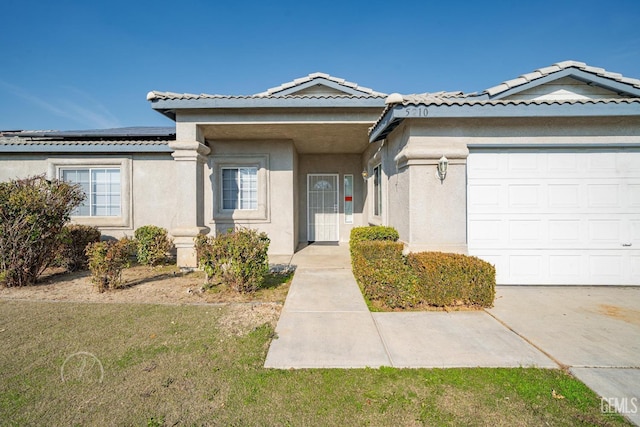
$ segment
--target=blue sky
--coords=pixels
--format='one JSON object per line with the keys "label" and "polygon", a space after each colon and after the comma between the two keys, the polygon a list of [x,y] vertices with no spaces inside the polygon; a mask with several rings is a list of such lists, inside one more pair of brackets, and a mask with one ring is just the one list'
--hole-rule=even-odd
{"label": "blue sky", "polygon": [[578,1],[457,1],[453,0],[357,1],[202,1],[126,0],[97,1],[1,0],[2,30],[0,34],[0,130],[19,129],[91,129],[126,126],[166,126],[174,123],[152,110],[145,96],[151,90],[242,95],[252,94],[319,70],[382,92],[416,93],[445,90],[478,91],[552,63],[571,58],[640,79],[640,0]]}

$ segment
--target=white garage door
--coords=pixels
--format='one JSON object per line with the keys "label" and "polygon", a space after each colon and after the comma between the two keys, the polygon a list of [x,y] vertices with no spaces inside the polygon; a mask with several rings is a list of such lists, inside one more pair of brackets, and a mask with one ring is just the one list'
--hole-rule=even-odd
{"label": "white garage door", "polygon": [[498,284],[565,284],[640,285],[640,149],[628,149],[613,150],[577,149],[565,150],[538,149],[534,150],[503,149],[499,150],[472,150],[468,159],[468,236],[469,252],[496,265]]}

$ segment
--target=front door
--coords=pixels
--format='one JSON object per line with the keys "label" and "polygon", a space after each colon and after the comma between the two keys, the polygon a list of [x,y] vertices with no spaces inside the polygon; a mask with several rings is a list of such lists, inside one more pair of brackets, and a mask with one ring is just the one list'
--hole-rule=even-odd
{"label": "front door", "polygon": [[307,187],[308,191],[307,198],[308,216],[307,220],[308,226],[308,241],[338,241],[339,205],[339,193],[338,180],[339,176],[336,174],[309,174],[307,178]]}

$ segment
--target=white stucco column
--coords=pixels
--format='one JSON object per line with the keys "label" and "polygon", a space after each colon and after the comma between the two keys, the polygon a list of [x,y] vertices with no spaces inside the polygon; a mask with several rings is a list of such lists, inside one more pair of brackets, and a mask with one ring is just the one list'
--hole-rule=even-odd
{"label": "white stucco column", "polygon": [[[409,234],[406,241],[409,251],[437,251],[461,253],[467,254],[466,229],[467,224],[466,213],[466,162],[469,152],[465,142],[450,139],[412,136],[404,148],[395,159],[400,168],[408,168],[410,184],[408,200],[410,200],[409,225]],[[444,180],[439,179],[436,172],[438,161],[444,155],[448,160],[448,171]]]}
{"label": "white stucco column", "polygon": [[176,200],[177,208],[174,228],[169,231],[173,237],[177,252],[177,265],[184,269],[193,269],[198,267],[194,244],[194,238],[200,234],[205,234],[209,232],[209,228],[204,225],[204,165],[211,150],[198,139],[203,140],[200,136],[196,126],[192,123],[186,130],[184,126],[177,126],[177,140],[169,144],[170,148],[174,150],[172,154],[175,161],[176,179]]}

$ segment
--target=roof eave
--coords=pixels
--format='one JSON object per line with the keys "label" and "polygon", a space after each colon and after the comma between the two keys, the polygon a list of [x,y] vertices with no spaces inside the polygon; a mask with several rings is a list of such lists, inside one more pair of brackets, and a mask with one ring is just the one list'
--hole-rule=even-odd
{"label": "roof eave", "polygon": [[364,97],[360,98],[344,97],[309,98],[300,97],[296,98],[282,97],[284,98],[211,98],[189,99],[157,99],[152,101],[152,108],[175,120],[175,110],[182,109],[230,109],[253,108],[366,108],[370,107],[375,108],[380,108],[384,107],[384,98],[378,97]]}
{"label": "roof eave", "polygon": [[640,100],[633,100],[633,102],[615,103],[567,103],[519,104],[442,104],[396,105],[389,108],[383,116],[374,126],[371,130],[369,140],[372,143],[383,139],[388,135],[405,119],[461,118],[522,118],[545,117],[593,117],[640,116]]}

